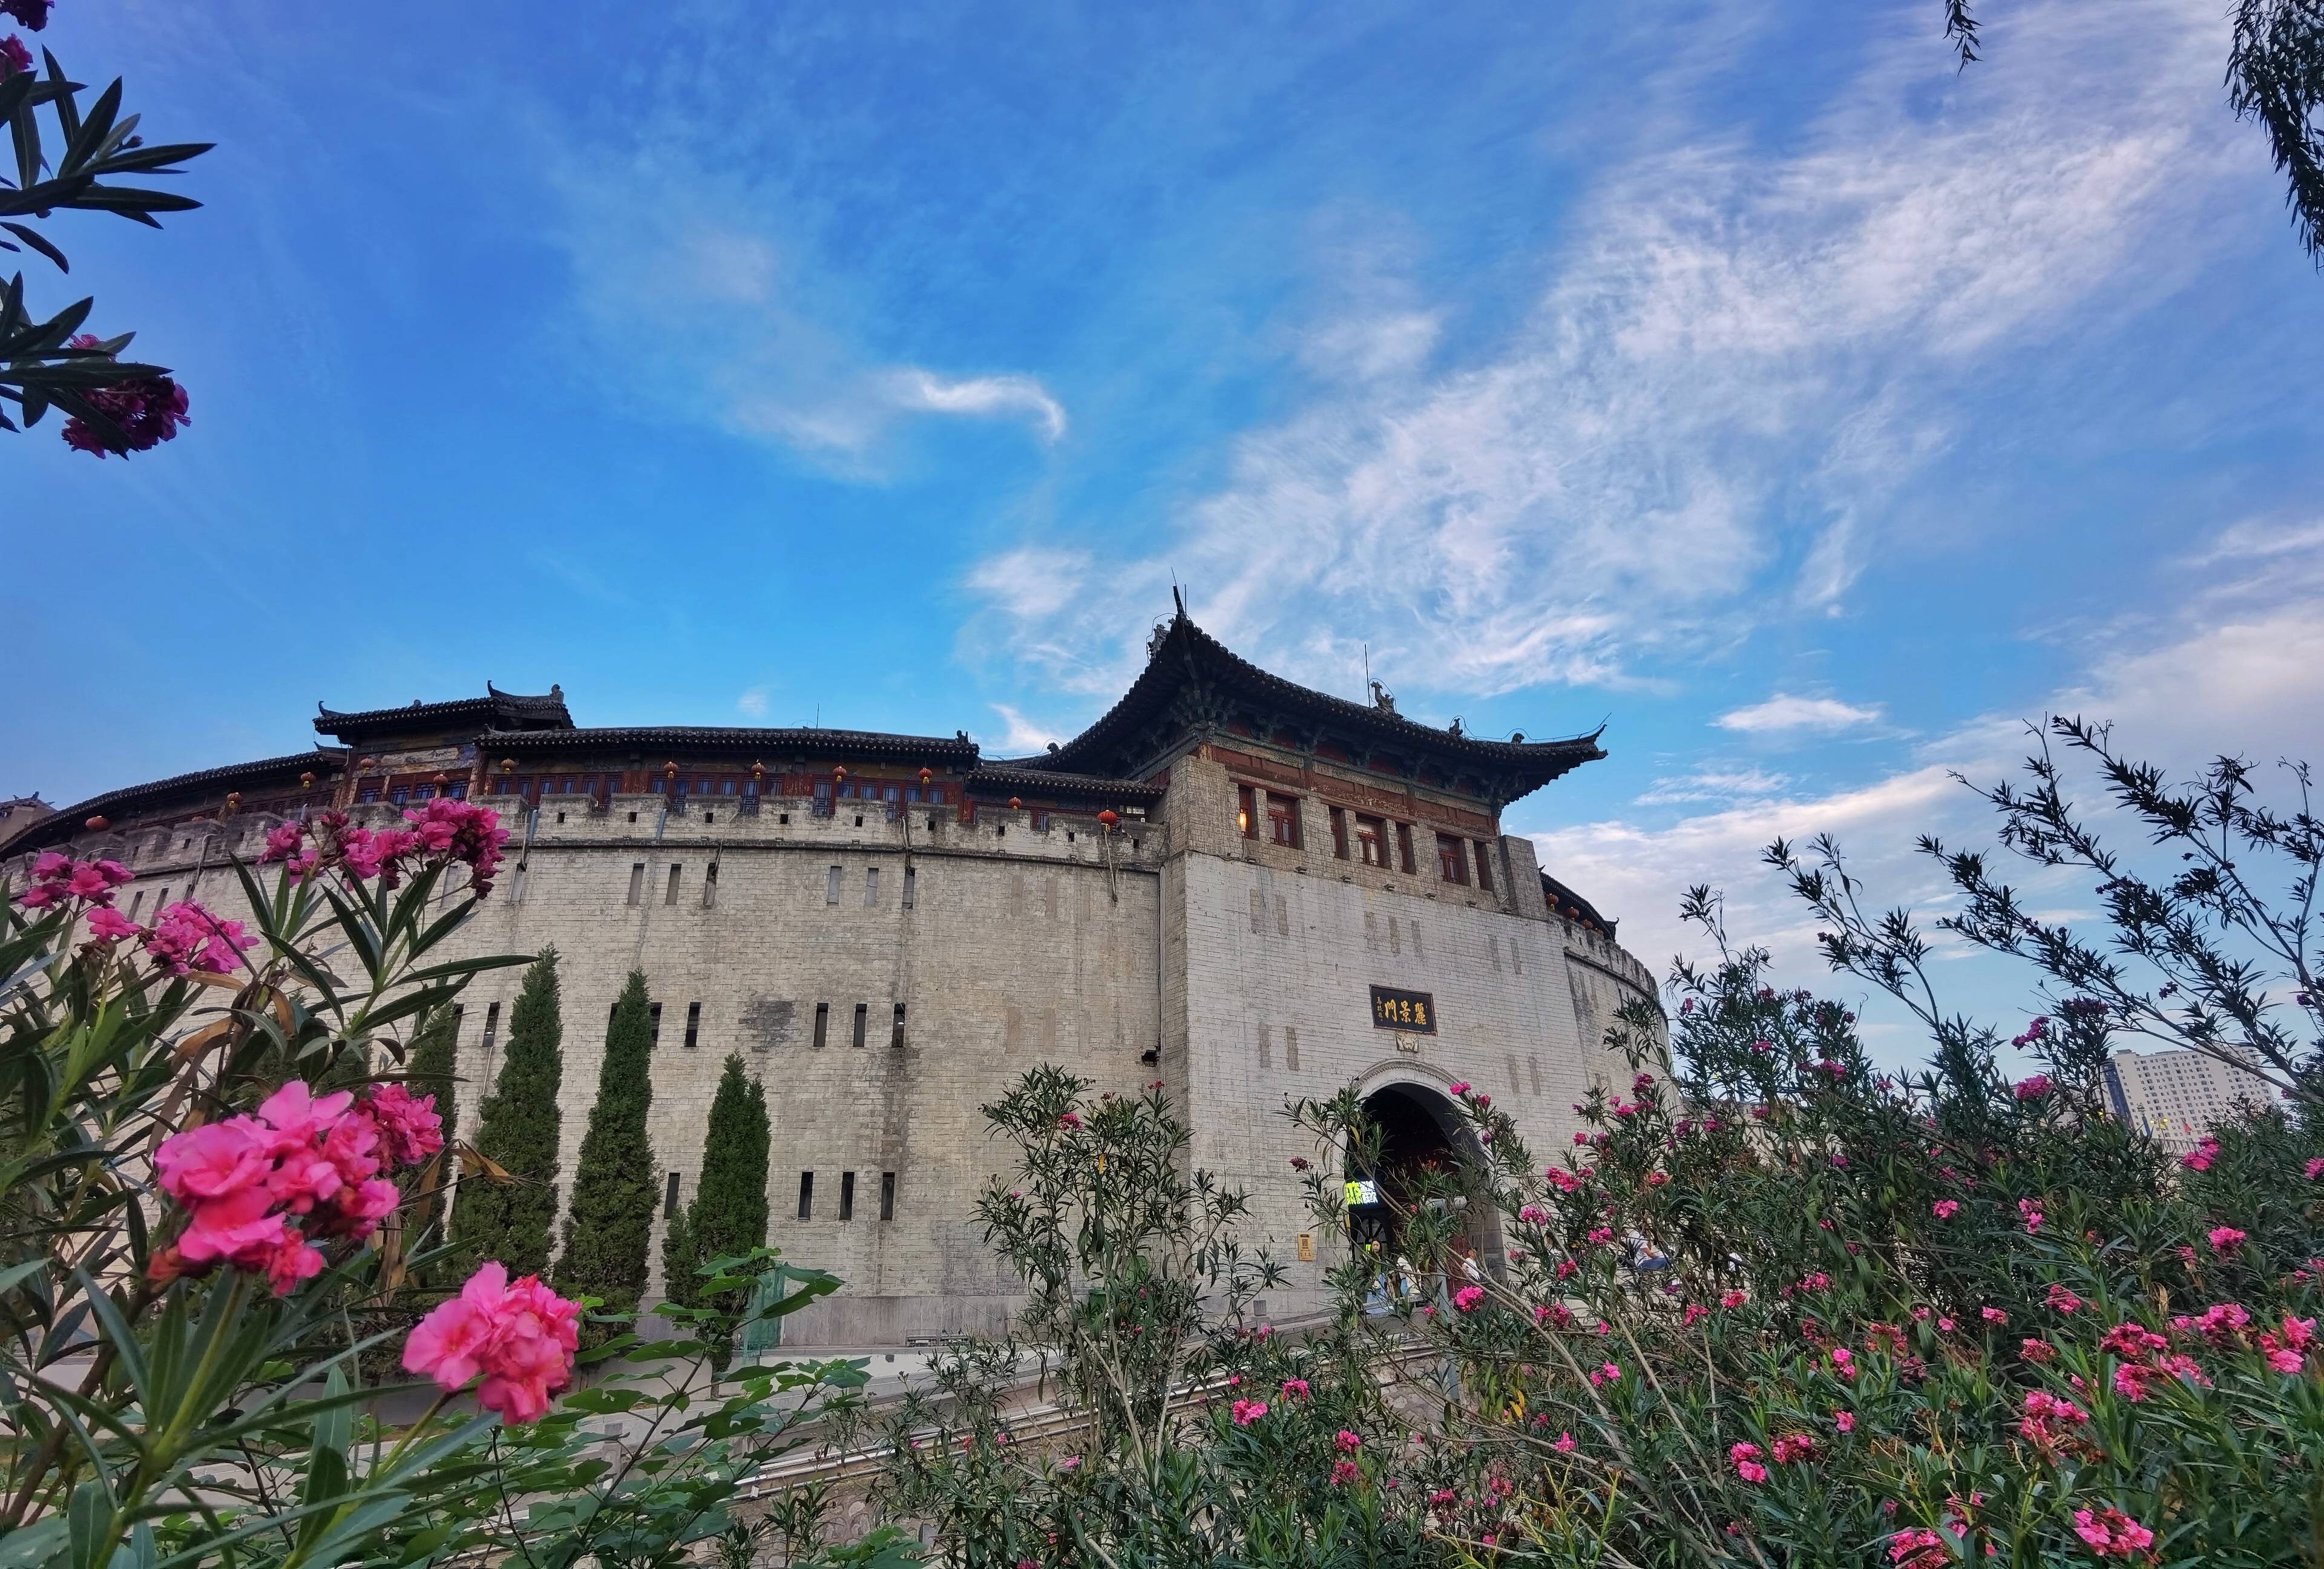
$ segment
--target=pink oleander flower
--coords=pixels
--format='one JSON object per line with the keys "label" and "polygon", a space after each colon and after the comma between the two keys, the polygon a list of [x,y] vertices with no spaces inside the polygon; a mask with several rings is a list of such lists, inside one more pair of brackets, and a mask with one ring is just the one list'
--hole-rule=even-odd
{"label": "pink oleander flower", "polygon": [[[1924,1528],[1910,1528],[1897,1531],[1891,1537],[1887,1556],[1898,1569],[1945,1569],[1953,1560],[1937,1532]],[[1883,1504],[1885,1511],[1893,1514],[1895,1507],[1893,1500]]]}
{"label": "pink oleander flower", "polygon": [[1305,1157],[1292,1157],[1289,1163],[1295,1171],[1305,1172],[1310,1168],[1311,1162]]}
{"label": "pink oleander flower", "polygon": [[2026,1361],[2039,1364],[2046,1364],[2055,1361],[2058,1352],[2056,1347],[2046,1340],[2027,1336],[2021,1341],[2021,1356]]}
{"label": "pink oleander flower", "polygon": [[121,939],[139,937],[143,935],[143,928],[122,916],[118,910],[109,906],[98,906],[90,911],[88,918],[88,925],[92,941],[108,944]]}
{"label": "pink oleander flower", "polygon": [[1697,1319],[1709,1315],[1711,1310],[1700,1304],[1688,1303],[1683,1306],[1682,1328],[1691,1327]]}
{"label": "pink oleander flower", "polygon": [[368,1113],[376,1127],[387,1169],[415,1164],[443,1149],[441,1118],[434,1109],[435,1096],[414,1097],[403,1084],[392,1083],[377,1085],[357,1108]]}
{"label": "pink oleander flower", "polygon": [[1842,1410],[1836,1413],[1834,1419],[1838,1431],[1844,1435],[1852,1433],[1856,1426],[1857,1418],[1851,1411]]}
{"label": "pink oleander flower", "polygon": [[2286,1313],[2282,1319],[2281,1331],[2282,1341],[2290,1348],[2305,1352],[2315,1343],[2317,1320],[2313,1318],[2301,1319]]}
{"label": "pink oleander flower", "polygon": [[1562,1431],[1551,1446],[1557,1454],[1571,1454],[1576,1447],[1576,1444],[1569,1431]]}
{"label": "pink oleander flower", "polygon": [[2208,1240],[2215,1253],[2222,1257],[2230,1256],[2236,1251],[2246,1239],[2246,1233],[2243,1231],[2230,1226],[2221,1225],[2211,1230],[2208,1234]]}
{"label": "pink oleander flower", "polygon": [[1462,1288],[1453,1295],[1452,1302],[1457,1310],[1463,1314],[1472,1313],[1486,1295],[1480,1287],[1471,1285]]}
{"label": "pink oleander flower", "polygon": [[2126,1322],[2113,1326],[2105,1333],[2099,1343],[2102,1349],[2120,1358],[2142,1361],[2148,1352],[2163,1349],[2169,1344],[2166,1339],[2134,1323]]}
{"label": "pink oleander flower", "polygon": [[1473,1098],[1480,1109],[1489,1108],[1491,1102],[1491,1096],[1488,1094],[1480,1091],[1474,1094]]}
{"label": "pink oleander flower", "polygon": [[1958,1213],[1961,1206],[1958,1201],[1949,1198],[1937,1201],[1932,1205],[1932,1212],[1938,1219],[1949,1219]]}
{"label": "pink oleander flower", "polygon": [[1594,1386],[1609,1385],[1618,1381],[1622,1375],[1620,1368],[1614,1362],[1605,1361],[1589,1374],[1589,1381]]}
{"label": "pink oleander flower", "polygon": [[13,34],[0,39],[0,79],[19,72],[31,71],[32,63],[30,51],[18,36]]}
{"label": "pink oleander flower", "polygon": [[2052,1445],[2070,1429],[2088,1422],[2088,1413],[2073,1402],[2036,1389],[2026,1393],[2018,1428],[2021,1437],[2043,1447]]}
{"label": "pink oleander flower", "polygon": [[2231,1302],[2210,1306],[2199,1315],[2174,1315],[2171,1321],[2172,1327],[2183,1333],[2196,1334],[2213,1345],[2224,1345],[2235,1343],[2250,1321],[2250,1315],[2240,1305]]}
{"label": "pink oleander flower", "polygon": [[2098,1557],[2132,1558],[2146,1551],[2153,1542],[2153,1533],[2119,1510],[2110,1506],[2095,1512],[2086,1508],[2074,1511],[2075,1532]]}
{"label": "pink oleander flower", "polygon": [[1980,1316],[1986,1323],[1998,1326],[2006,1324],[2008,1318],[2006,1312],[1990,1306],[1980,1307]]}
{"label": "pink oleander flower", "polygon": [[2116,1366],[2110,1380],[2113,1390],[2118,1397],[2134,1403],[2143,1402],[2147,1397],[2149,1386],[2160,1374],[2157,1370],[2141,1363],[2123,1362]]}
{"label": "pink oleander flower", "polygon": [[1451,1095],[1457,1096],[1466,1094],[1471,1089],[1470,1084],[1465,1081],[1455,1081],[1448,1086],[1448,1092]]}
{"label": "pink oleander flower", "polygon": [[1647,1173],[1644,1180],[1647,1186],[1659,1186],[1667,1184],[1670,1179],[1667,1174],[1660,1170],[1654,1170]]}
{"label": "pink oleander flower", "polygon": [[2308,1159],[2303,1168],[2304,1177],[2310,1181],[2324,1180],[2324,1156]]}
{"label": "pink oleander flower", "polygon": [[1360,1471],[1354,1460],[1342,1459],[1334,1462],[1330,1476],[1331,1484],[1336,1486],[1348,1485],[1357,1481]]}
{"label": "pink oleander flower", "polygon": [[1722,1293],[1720,1301],[1720,1307],[1730,1309],[1744,1306],[1748,1299],[1748,1294],[1742,1289],[1729,1289]]}
{"label": "pink oleander flower", "polygon": [[1058,1125],[1066,1129],[1078,1129],[1083,1126],[1083,1121],[1076,1112],[1069,1111],[1059,1114]]}
{"label": "pink oleander flower", "polygon": [[1340,1451],[1352,1453],[1361,1445],[1361,1437],[1351,1429],[1342,1428],[1336,1433],[1334,1441],[1335,1445]]}
{"label": "pink oleander flower", "polygon": [[2049,1286],[2045,1298],[2045,1306],[2062,1313],[2072,1314],[2084,1306],[2083,1300],[2069,1289],[2058,1283],[2053,1283]]}
{"label": "pink oleander flower", "polygon": [[[144,451],[175,437],[179,428],[190,422],[187,413],[189,402],[185,388],[168,375],[125,380],[81,393],[88,402],[108,420],[124,439],[118,449],[78,415],[67,421],[60,434],[68,446],[103,458],[118,450]],[[94,348],[98,339],[84,333],[70,339],[73,347]]]}
{"label": "pink oleander flower", "polygon": [[180,977],[194,973],[224,974],[232,971],[238,955],[254,945],[256,938],[245,935],[239,921],[218,918],[193,900],[181,900],[157,911],[152,928],[141,939],[145,951],[166,974]]}
{"label": "pink oleander flower", "polygon": [[439,797],[403,814],[410,837],[422,854],[444,857],[469,867],[473,890],[480,899],[492,891],[508,833],[495,810],[481,804]]}
{"label": "pink oleander flower", "polygon": [[1779,1464],[1816,1459],[1816,1446],[1813,1435],[1803,1433],[1791,1433],[1776,1436],[1772,1443],[1773,1459]]}
{"label": "pink oleander flower", "polygon": [[2186,1168],[2199,1172],[2208,1170],[2217,1158],[2220,1148],[2217,1139],[2206,1137],[2196,1149],[2180,1157],[2181,1164]]}
{"label": "pink oleander flower", "polygon": [[1544,1173],[1547,1181],[1561,1191],[1570,1194],[1577,1190],[1582,1185],[1581,1180],[1571,1172],[1560,1168],[1550,1168]]}
{"label": "pink oleander flower", "polygon": [[2014,1089],[2015,1097],[2020,1101],[2036,1100],[2046,1094],[2051,1087],[2051,1082],[2046,1075],[2037,1074],[2017,1084]]}
{"label": "pink oleander flower", "polygon": [[1610,1228],[1601,1226],[1591,1230],[1587,1235],[1587,1241],[1594,1246],[1607,1246],[1612,1244],[1613,1233]]}
{"label": "pink oleander flower", "polygon": [[401,1359],[406,1371],[432,1378],[445,1391],[456,1390],[481,1375],[476,1401],[512,1425],[532,1422],[547,1412],[550,1398],[571,1381],[581,1310],[530,1275],[511,1283],[502,1264],[490,1260],[480,1267],[454,1298],[438,1306],[410,1332]]}
{"label": "pink oleander flower", "polygon": [[1308,1381],[1303,1379],[1286,1379],[1281,1382],[1280,1392],[1287,1398],[1307,1398],[1310,1393]]}
{"label": "pink oleander flower", "polygon": [[76,861],[60,852],[49,851],[35,858],[31,869],[29,886],[15,900],[21,909],[38,909],[73,900],[95,906],[109,905],[115,890],[134,879],[134,874],[118,863],[108,860]]}
{"label": "pink oleander flower", "polygon": [[1548,1213],[1539,1205],[1528,1204],[1520,1208],[1517,1217],[1521,1223],[1537,1225],[1547,1223],[1550,1218]]}
{"label": "pink oleander flower", "polygon": [[1765,1481],[1768,1474],[1767,1468],[1758,1460],[1763,1452],[1757,1444],[1739,1441],[1729,1448],[1729,1459],[1738,1475],[1744,1481],[1756,1484]]}
{"label": "pink oleander flower", "polygon": [[155,1163],[160,1185],[171,1198],[189,1209],[200,1203],[226,1198],[263,1185],[273,1163],[272,1139],[248,1118],[238,1117],[221,1122],[210,1123],[171,1136],[156,1151]]}
{"label": "pink oleander flower", "polygon": [[1269,1407],[1266,1402],[1239,1399],[1233,1403],[1231,1411],[1231,1419],[1237,1426],[1247,1426],[1266,1416]]}
{"label": "pink oleander flower", "polygon": [[1853,1354],[1846,1346],[1834,1346],[1830,1352],[1830,1359],[1838,1376],[1844,1380],[1852,1380],[1856,1375]]}

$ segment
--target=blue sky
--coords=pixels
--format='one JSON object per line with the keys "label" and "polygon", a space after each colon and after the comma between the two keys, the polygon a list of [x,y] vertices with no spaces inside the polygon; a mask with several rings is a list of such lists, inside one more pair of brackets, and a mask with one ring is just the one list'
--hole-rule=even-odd
{"label": "blue sky", "polygon": [[2215,0],[1994,1],[1985,64],[1955,73],[1931,0],[1843,6],[201,6],[64,0],[45,40],[84,77],[122,72],[152,134],[220,143],[177,183],[208,204],[158,235],[88,217],[63,226],[78,285],[190,386],[194,426],[167,449],[100,464],[43,434],[7,442],[13,669],[0,688],[0,789],[68,800],[126,781],[308,745],[310,712],[561,681],[581,722],[825,723],[976,736],[1001,753],[1077,730],[1127,682],[1175,574],[1202,622],[1242,652],[1314,685],[1358,695],[1363,651],[1407,712],[1492,734],[1607,730],[1610,755],[1510,814],[1659,965],[1679,887],[1721,881],[1753,930],[1796,943],[1798,922],[1749,863],[1770,832],[1840,831],[1896,899],[1931,897],[1909,836],[1976,821],[1949,767],[1989,778],[2023,751],[2019,722],[2058,705],[2116,717],[2127,742],[2178,763],[2222,749],[2324,754],[2324,409],[2314,394],[2324,288],[2292,239],[2259,135],[2222,107],[2226,32]]}

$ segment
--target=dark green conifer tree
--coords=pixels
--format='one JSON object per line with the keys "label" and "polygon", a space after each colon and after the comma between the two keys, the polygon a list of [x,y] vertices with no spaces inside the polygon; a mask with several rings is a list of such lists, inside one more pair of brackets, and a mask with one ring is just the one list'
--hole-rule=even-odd
{"label": "dark green conifer tree", "polygon": [[[455,1103],[455,1065],[459,1014],[447,1005],[432,1010],[411,1041],[403,1070],[409,1092],[416,1097],[432,1096],[447,1152],[456,1139],[456,1111]],[[447,1154],[438,1158],[436,1189],[420,1201],[405,1222],[407,1238],[414,1241],[427,1235],[430,1246],[443,1239],[428,1235],[440,1219],[441,1197],[452,1158]]]}
{"label": "dark green conifer tree", "polygon": [[652,1033],[648,992],[643,972],[632,971],[613,1011],[587,1129],[581,1146],[555,1285],[565,1296],[596,1296],[606,1312],[634,1312],[649,1278],[650,1240],[656,1199],[656,1162],[648,1136]]}
{"label": "dark green conifer tree", "polygon": [[482,1102],[474,1148],[518,1180],[507,1185],[482,1177],[464,1177],[456,1195],[449,1233],[466,1267],[497,1259],[513,1278],[548,1271],[557,1215],[562,1066],[558,955],[553,948],[545,949],[530,968],[512,1011],[506,1049],[493,1092]]}
{"label": "dark green conifer tree", "polygon": [[663,1246],[664,1295],[679,1305],[719,1306],[738,1311],[742,1302],[703,1301],[696,1290],[699,1265],[716,1259],[743,1253],[765,1244],[770,1217],[767,1192],[771,1131],[762,1084],[749,1076],[740,1054],[728,1055],[708,1118],[700,1177],[694,1198],[669,1223]]}

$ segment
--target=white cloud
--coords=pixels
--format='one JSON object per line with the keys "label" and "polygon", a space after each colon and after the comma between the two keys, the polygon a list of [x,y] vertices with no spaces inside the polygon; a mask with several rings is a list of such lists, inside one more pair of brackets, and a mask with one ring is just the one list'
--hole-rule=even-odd
{"label": "white cloud", "polygon": [[947,382],[928,372],[916,369],[899,373],[895,380],[899,407],[970,416],[1026,416],[1051,443],[1062,438],[1067,423],[1065,409],[1034,378],[1016,375],[990,376]]}
{"label": "white cloud", "polygon": [[735,707],[743,715],[756,718],[765,716],[769,706],[769,688],[762,685],[744,690],[736,697]]}
{"label": "white cloud", "polygon": [[1044,751],[1050,743],[1065,739],[1058,733],[1029,719],[1019,710],[1008,705],[996,703],[990,706],[1001,717],[1004,726],[1003,734],[985,743],[985,750],[994,756],[1020,756]]}
{"label": "white cloud", "polygon": [[1853,706],[1829,697],[1811,697],[1778,693],[1764,702],[1738,708],[1718,716],[1712,723],[1720,727],[1744,734],[1763,734],[1805,732],[1827,734],[1877,724],[1883,715],[1880,706]]}
{"label": "white cloud", "polygon": [[1306,328],[1302,351],[1328,374],[1311,403],[1237,440],[1218,488],[1182,508],[1162,548],[1052,611],[1028,617],[994,605],[1020,632],[1019,657],[1051,680],[1093,691],[1120,680],[1166,569],[1198,588],[1204,624],[1272,667],[1320,682],[1343,672],[1315,663],[1314,625],[1371,641],[1376,669],[1419,670],[1436,692],[1489,695],[1549,682],[1618,683],[1726,646],[1766,619],[1838,611],[1892,527],[1896,496],[1950,450],[1978,393],[2059,337],[2146,309],[2192,275],[2225,226],[2203,221],[2256,179],[2215,97],[2224,25],[2210,10],[2175,0],[2125,0],[2107,8],[2034,4],[2013,13],[2008,62],[1955,77],[1918,23],[1897,21],[1861,76],[1776,153],[1722,128],[1682,127],[1610,171],[1578,206],[1527,312],[1483,355],[1447,363],[1438,352],[1440,309],[1374,280],[1347,299],[1343,320]]}
{"label": "white cloud", "polygon": [[1714,801],[1731,802],[1774,799],[1782,796],[1794,783],[1793,776],[1768,772],[1756,767],[1724,767],[1710,766],[1684,776],[1657,778],[1647,790],[1635,798],[1635,804],[1645,806]]}
{"label": "white cloud", "polygon": [[[782,242],[783,197],[735,178],[712,175],[657,146],[625,160],[604,157],[559,163],[554,173],[568,220],[557,235],[569,259],[573,291],[569,352],[632,396],[645,394],[669,417],[700,421],[738,436],[782,445],[844,475],[874,476],[878,449],[904,417],[930,415],[1021,420],[1051,444],[1066,429],[1065,409],[1034,376],[1005,374],[955,379],[924,365],[884,364],[864,346],[853,320],[862,312],[804,246]],[[658,214],[653,225],[633,221],[641,208]]]}

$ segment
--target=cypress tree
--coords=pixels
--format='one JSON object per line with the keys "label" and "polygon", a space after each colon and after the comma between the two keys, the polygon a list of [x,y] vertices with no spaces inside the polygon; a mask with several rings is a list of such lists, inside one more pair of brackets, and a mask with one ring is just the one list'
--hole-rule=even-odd
{"label": "cypress tree", "polygon": [[649,1278],[649,1246],[656,1196],[655,1160],[647,1132],[650,1095],[651,1024],[645,976],[632,970],[615,1008],[607,1034],[595,1098],[579,1155],[555,1284],[563,1294],[597,1296],[607,1312],[630,1313],[635,1311]]}
{"label": "cypress tree", "polygon": [[708,1118],[700,1177],[694,1199],[669,1224],[663,1249],[665,1294],[674,1302],[740,1310],[741,1301],[702,1301],[696,1290],[700,1263],[764,1246],[770,1222],[767,1186],[770,1149],[770,1127],[762,1084],[749,1076],[741,1055],[728,1055]]}
{"label": "cypress tree", "polygon": [[512,1014],[506,1050],[493,1093],[482,1102],[474,1148],[519,1180],[512,1186],[475,1177],[461,1181],[452,1214],[450,1237],[469,1264],[497,1259],[513,1278],[548,1271],[557,1212],[562,1066],[558,956],[553,947],[544,950],[528,972]]}

